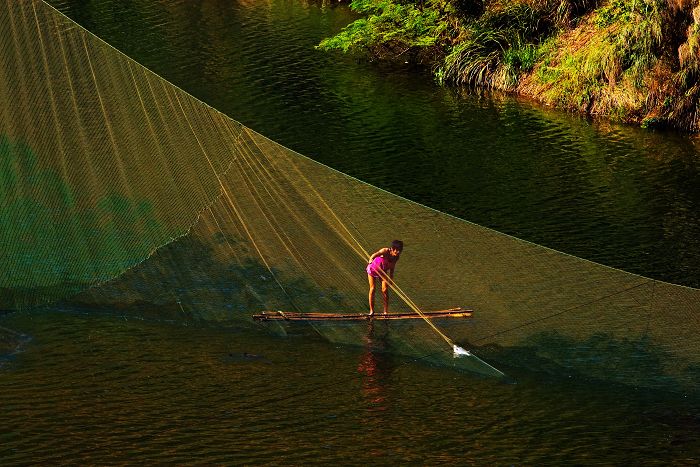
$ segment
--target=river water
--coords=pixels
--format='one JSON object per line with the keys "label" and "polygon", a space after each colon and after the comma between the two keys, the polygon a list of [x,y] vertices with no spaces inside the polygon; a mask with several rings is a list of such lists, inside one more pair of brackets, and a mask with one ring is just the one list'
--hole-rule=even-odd
{"label": "river water", "polygon": [[[335,347],[303,327],[282,338],[261,331],[147,318],[48,310],[9,314],[0,319],[5,357],[0,362],[0,459],[7,463],[71,463],[296,464],[305,463],[528,464],[688,464],[700,461],[700,403],[681,394],[665,394],[577,378],[567,374],[535,374],[514,368],[504,369],[518,384],[504,383],[375,351],[378,343],[369,341],[364,348]],[[377,186],[448,213],[562,251],[650,277],[696,287],[700,285],[700,158],[693,138],[582,119],[517,99],[437,87],[427,75],[409,67],[381,65],[314,50],[313,46],[355,18],[348,8],[327,3],[275,0],[256,2],[83,2],[58,0],[50,3],[110,44],[222,112],[292,149]]]}

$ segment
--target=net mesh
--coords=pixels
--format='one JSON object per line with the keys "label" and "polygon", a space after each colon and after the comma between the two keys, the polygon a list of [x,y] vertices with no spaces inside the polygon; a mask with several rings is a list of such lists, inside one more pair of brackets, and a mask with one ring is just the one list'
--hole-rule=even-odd
{"label": "net mesh", "polygon": [[[368,255],[398,237],[406,246],[394,279],[409,301],[392,296],[391,311],[436,310],[462,305],[476,310],[472,318],[434,323],[449,339],[493,364],[580,373],[638,385],[691,388],[700,383],[700,291],[633,275],[529,243],[421,206],[328,168],[267,139],[184,92],[117,51],[41,1],[5,1],[0,16],[0,260],[0,308],[14,310],[49,304],[185,319],[253,325],[250,315],[262,310],[367,312],[367,281],[364,269]],[[369,338],[380,338],[386,351],[458,364],[486,374],[498,374],[476,358],[453,358],[453,346],[422,320],[387,324],[314,324],[315,331],[334,342],[361,345]]]}

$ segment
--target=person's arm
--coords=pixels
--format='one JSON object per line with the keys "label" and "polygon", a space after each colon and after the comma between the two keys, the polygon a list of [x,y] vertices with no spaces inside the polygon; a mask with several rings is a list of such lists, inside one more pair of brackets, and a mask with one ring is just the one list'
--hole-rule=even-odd
{"label": "person's arm", "polygon": [[383,248],[374,253],[369,257],[368,263],[370,263],[377,257],[388,252],[389,250],[389,248]]}

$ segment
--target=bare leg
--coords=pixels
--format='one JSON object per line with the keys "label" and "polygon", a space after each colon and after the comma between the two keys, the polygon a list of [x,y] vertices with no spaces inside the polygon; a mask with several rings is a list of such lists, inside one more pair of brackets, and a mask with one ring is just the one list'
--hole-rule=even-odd
{"label": "bare leg", "polygon": [[369,292],[368,296],[369,304],[369,316],[372,316],[374,313],[374,303],[375,283],[374,276],[368,275],[369,287]]}
{"label": "bare leg", "polygon": [[385,279],[382,282],[382,291],[384,310],[384,315],[388,314],[389,304],[388,287],[388,283]]}

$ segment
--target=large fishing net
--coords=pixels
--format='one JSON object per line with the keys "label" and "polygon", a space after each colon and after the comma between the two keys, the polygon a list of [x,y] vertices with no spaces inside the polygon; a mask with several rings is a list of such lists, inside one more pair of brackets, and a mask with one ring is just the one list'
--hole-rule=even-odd
{"label": "large fishing net", "polygon": [[452,364],[489,375],[500,375],[497,366],[575,372],[637,385],[691,388],[700,383],[700,291],[640,277],[529,243],[421,206],[323,166],[269,140],[210,107],[120,53],[42,1],[5,0],[0,13],[0,263],[0,309],[12,310],[48,306],[253,326],[251,315],[264,310],[340,313],[367,312],[367,278],[364,270],[369,254],[397,238],[407,245],[396,271],[390,311],[417,312],[463,306],[475,310],[472,318],[425,321],[314,323],[313,329],[332,342],[360,345],[374,338],[388,352]]}

